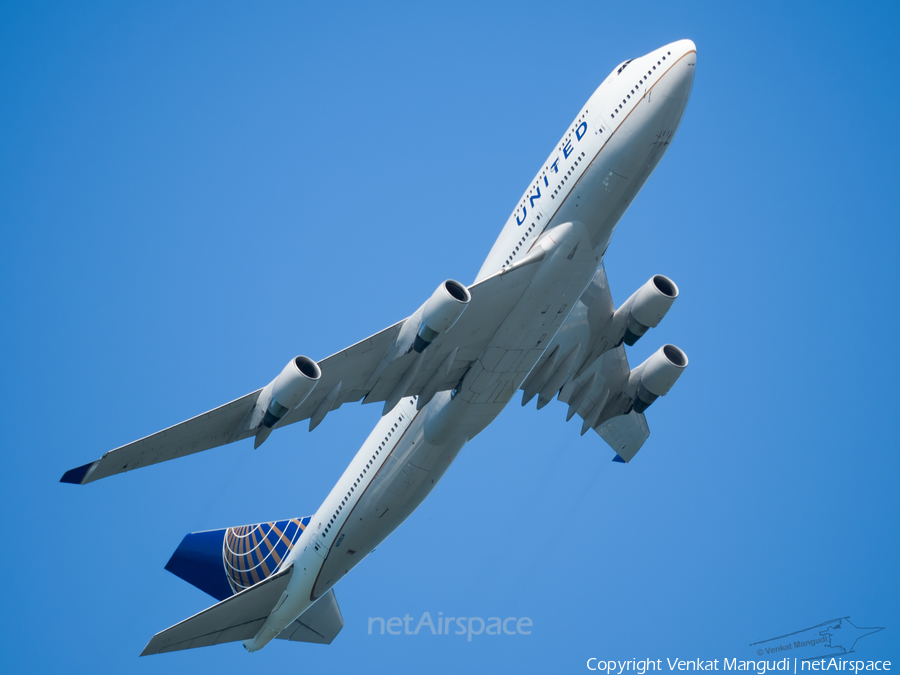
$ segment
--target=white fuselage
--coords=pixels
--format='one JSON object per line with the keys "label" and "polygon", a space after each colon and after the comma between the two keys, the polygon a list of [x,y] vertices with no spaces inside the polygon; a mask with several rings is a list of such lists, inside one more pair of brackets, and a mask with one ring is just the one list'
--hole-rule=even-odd
{"label": "white fuselage", "polygon": [[312,519],[286,562],[294,563],[294,571],[283,601],[278,604],[255,639],[244,642],[248,649],[257,650],[271,640],[371,552],[423,502],[465,444],[484,429],[502,411],[555,336],[599,267],[618,221],[663,156],[680,123],[692,86],[697,51],[691,41],[682,39],[616,68],[588,100],[517,204],[477,276],[476,282],[518,263],[541,241],[546,248],[549,236],[553,249],[542,261],[529,287],[454,391],[439,393],[418,412],[415,397],[403,399],[377,425]]}

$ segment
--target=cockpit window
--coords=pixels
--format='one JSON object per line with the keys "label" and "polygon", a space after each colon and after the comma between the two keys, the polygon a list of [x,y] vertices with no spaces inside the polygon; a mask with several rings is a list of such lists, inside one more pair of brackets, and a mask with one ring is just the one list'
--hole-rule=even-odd
{"label": "cockpit window", "polygon": [[629,60],[623,63],[617,70],[617,74],[621,74],[623,71],[627,66],[627,65],[633,61],[633,59],[629,59]]}

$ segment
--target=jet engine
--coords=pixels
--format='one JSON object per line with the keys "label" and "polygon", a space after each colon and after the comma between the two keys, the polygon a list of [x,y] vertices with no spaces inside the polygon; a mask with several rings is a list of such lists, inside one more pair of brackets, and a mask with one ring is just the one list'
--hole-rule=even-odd
{"label": "jet engine", "polygon": [[632,296],[623,340],[627,345],[632,346],[645,334],[648,329],[657,326],[673,304],[678,295],[678,286],[666,276],[657,274],[649,280]]}
{"label": "jet engine", "polygon": [[316,362],[305,356],[297,356],[289,362],[271,384],[271,399],[267,407],[262,423],[264,427],[271,429],[288,411],[297,407],[306,399],[313,390],[321,377],[321,370]]}
{"label": "jet engine", "polygon": [[662,347],[632,372],[639,377],[633,410],[641,414],[660,396],[665,396],[683,372],[688,363],[688,359],[685,353],[679,348],[668,343]]}
{"label": "jet engine", "polygon": [[415,338],[413,349],[420,354],[438,335],[447,331],[453,326],[462,314],[471,299],[471,295],[466,286],[457,281],[450,279],[440,285],[425,304],[422,311],[422,319]]}

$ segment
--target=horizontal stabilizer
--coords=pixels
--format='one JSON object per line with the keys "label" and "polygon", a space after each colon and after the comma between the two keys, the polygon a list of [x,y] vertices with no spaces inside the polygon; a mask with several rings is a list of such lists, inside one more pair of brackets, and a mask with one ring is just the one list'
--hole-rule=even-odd
{"label": "horizontal stabilizer", "polygon": [[330,644],[344,626],[344,621],[335,597],[333,590],[330,590],[278,635],[276,639],[313,643]]}
{"label": "horizontal stabilizer", "polygon": [[141,656],[214,645],[229,642],[253,639],[288,586],[293,570],[293,564],[288,567],[250,588],[239,593],[155,635],[142,652]]}

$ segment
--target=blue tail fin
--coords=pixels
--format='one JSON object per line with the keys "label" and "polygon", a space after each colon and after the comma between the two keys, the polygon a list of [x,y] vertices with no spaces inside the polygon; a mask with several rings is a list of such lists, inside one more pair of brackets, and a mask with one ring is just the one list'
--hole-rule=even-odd
{"label": "blue tail fin", "polygon": [[311,519],[307,517],[187,534],[166,565],[165,569],[221,601],[261,581],[278,571]]}

